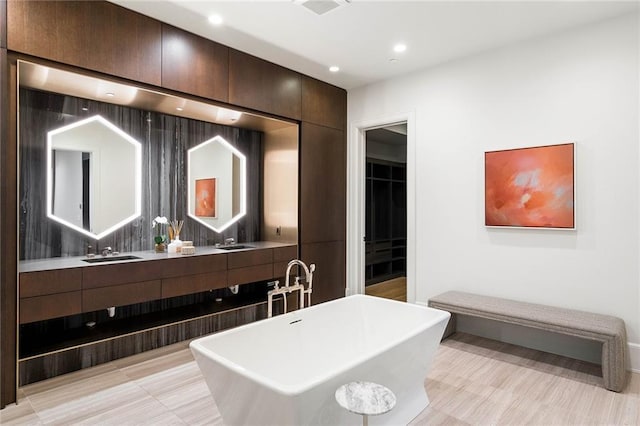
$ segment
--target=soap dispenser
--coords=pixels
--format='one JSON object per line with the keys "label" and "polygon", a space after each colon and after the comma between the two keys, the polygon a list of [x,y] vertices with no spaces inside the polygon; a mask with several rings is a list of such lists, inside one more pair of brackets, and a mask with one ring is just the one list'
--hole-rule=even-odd
{"label": "soap dispenser", "polygon": [[181,241],[178,236],[177,238],[173,239],[169,245],[168,246],[168,252],[169,254],[173,254],[180,253],[181,251],[182,245],[182,241]]}

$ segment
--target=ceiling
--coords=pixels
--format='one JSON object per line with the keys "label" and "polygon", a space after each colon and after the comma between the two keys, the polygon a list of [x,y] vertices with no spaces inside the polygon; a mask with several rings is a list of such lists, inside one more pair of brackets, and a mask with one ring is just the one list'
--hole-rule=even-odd
{"label": "ceiling", "polygon": [[[337,7],[323,14],[317,14],[304,5],[304,0],[253,1],[169,0],[110,0],[115,3],[231,47],[254,55],[349,90],[364,85],[510,44],[621,15],[638,11],[638,1],[479,1],[405,1],[335,0]],[[208,23],[208,16],[218,13],[224,22],[218,26]],[[406,52],[394,53],[393,46],[401,42],[407,45]],[[341,70],[333,74],[328,68],[334,64]],[[332,6],[329,0],[315,3]]]}

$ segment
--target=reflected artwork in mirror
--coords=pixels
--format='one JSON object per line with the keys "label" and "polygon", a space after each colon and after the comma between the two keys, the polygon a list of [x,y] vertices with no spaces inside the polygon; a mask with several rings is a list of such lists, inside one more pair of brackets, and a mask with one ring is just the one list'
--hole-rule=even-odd
{"label": "reflected artwork in mirror", "polygon": [[218,135],[188,150],[188,172],[187,176],[188,192],[188,216],[219,234],[245,215],[246,211],[246,157],[222,137]]}
{"label": "reflected artwork in mirror", "polygon": [[47,217],[94,239],[101,239],[140,216],[141,210],[141,144],[122,130],[99,115],[96,115],[48,132],[47,137]]}

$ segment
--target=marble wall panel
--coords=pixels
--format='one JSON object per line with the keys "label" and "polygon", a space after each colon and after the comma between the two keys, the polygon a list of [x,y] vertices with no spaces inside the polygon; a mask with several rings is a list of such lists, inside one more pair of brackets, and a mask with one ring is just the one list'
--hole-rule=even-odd
{"label": "marble wall panel", "polygon": [[[262,211],[261,203],[262,147],[263,136],[261,132],[220,125],[122,106],[22,88],[20,92],[20,171],[20,216],[20,260],[84,255],[89,244],[95,252],[102,247],[109,246],[121,252],[152,250],[154,231],[150,223],[157,216],[186,220],[180,237],[184,240],[193,240],[196,246],[211,245],[230,237],[240,242],[259,240]],[[102,116],[142,143],[142,216],[97,242],[46,217],[46,132],[97,114]],[[187,150],[192,147],[219,134],[247,156],[247,215],[220,235],[187,217],[187,188],[186,184]]]}

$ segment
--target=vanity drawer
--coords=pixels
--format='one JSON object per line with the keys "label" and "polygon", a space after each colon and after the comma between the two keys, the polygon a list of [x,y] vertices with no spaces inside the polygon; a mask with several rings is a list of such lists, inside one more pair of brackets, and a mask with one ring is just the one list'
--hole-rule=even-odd
{"label": "vanity drawer", "polygon": [[85,290],[82,291],[82,312],[88,312],[115,306],[121,306],[153,300],[157,300],[161,298],[161,280],[154,280],[152,281],[139,282]]}
{"label": "vanity drawer", "polygon": [[273,266],[270,262],[269,264],[252,266],[243,268],[233,269],[228,271],[228,286],[234,286],[234,285],[250,283],[260,281],[268,280],[273,278]]}
{"label": "vanity drawer", "polygon": [[142,261],[127,263],[115,263],[108,265],[89,266],[82,269],[82,286],[83,290],[90,289],[134,282],[139,282],[155,280],[162,278],[162,260],[158,261]]}
{"label": "vanity drawer", "polygon": [[162,278],[177,277],[221,271],[225,271],[227,267],[227,254],[214,254],[216,255],[196,256],[185,256],[172,258],[162,261],[160,266],[162,275]]}
{"label": "vanity drawer", "polygon": [[24,298],[20,300],[20,324],[28,323],[38,321],[82,313],[81,298],[81,291],[68,292],[34,297]]}
{"label": "vanity drawer", "polygon": [[273,253],[272,249],[257,249],[241,252],[237,252],[228,254],[228,261],[227,265],[229,270],[237,268],[241,268],[254,265],[258,265],[271,264],[273,261]]}
{"label": "vanity drawer", "polygon": [[[276,278],[284,278],[286,274],[286,270],[288,265],[288,262],[275,262],[273,265],[273,277]],[[297,270],[296,268],[293,268],[291,274],[293,275]],[[281,284],[284,284],[284,281],[282,281]]]}
{"label": "vanity drawer", "polygon": [[38,296],[76,291],[81,289],[82,274],[81,269],[77,268],[71,269],[63,269],[20,273],[19,278],[20,298],[28,298]]}
{"label": "vanity drawer", "polygon": [[297,250],[297,246],[293,245],[295,246],[279,247],[273,249],[273,259],[274,263],[277,262],[285,262],[285,264],[292,260],[297,258],[298,256]]}
{"label": "vanity drawer", "polygon": [[227,271],[193,275],[166,279],[162,280],[162,298],[166,298],[202,292],[227,287]]}

